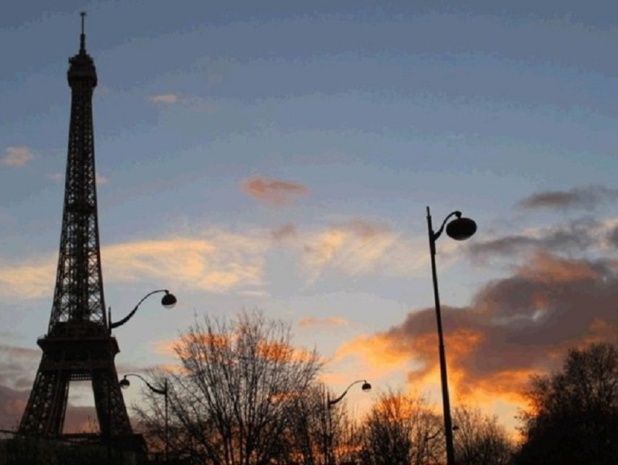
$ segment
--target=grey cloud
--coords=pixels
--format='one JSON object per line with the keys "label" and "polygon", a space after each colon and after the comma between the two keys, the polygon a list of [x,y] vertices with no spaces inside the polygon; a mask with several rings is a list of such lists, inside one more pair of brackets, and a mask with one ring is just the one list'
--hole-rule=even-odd
{"label": "grey cloud", "polygon": [[614,189],[601,186],[594,186],[581,187],[563,191],[549,191],[537,193],[525,198],[518,203],[518,207],[525,209],[534,209],[545,208],[549,209],[560,208],[592,208],[602,202],[618,198],[618,189]]}
{"label": "grey cloud", "polygon": [[[473,390],[479,385],[502,391],[521,391],[529,373],[548,366],[559,352],[592,340],[618,341],[618,269],[613,262],[602,260],[580,260],[566,259],[547,254],[538,254],[534,260],[508,277],[490,282],[478,291],[469,307],[457,308],[444,306],[442,310],[447,353],[463,376],[459,384],[460,391]],[[401,325],[393,328],[384,335],[397,350],[409,352],[412,357],[424,363],[424,368],[410,373],[409,378],[413,380],[437,365],[437,352],[435,344],[435,317],[433,307],[410,313]]]}
{"label": "grey cloud", "polygon": [[515,257],[523,253],[528,253],[537,251],[572,252],[582,252],[594,247],[600,247],[607,238],[598,235],[598,231],[601,227],[600,223],[593,219],[587,218],[580,218],[563,225],[548,228],[538,232],[534,235],[522,233],[508,235],[484,241],[478,239],[469,245],[467,250],[472,258],[482,259],[494,256]]}

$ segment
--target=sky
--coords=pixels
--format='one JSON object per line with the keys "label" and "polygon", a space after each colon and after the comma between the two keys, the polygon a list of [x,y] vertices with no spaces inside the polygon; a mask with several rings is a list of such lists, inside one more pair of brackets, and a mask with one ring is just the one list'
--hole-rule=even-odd
{"label": "sky", "polygon": [[[382,391],[400,389],[421,395],[440,408],[438,350],[426,218],[429,205],[435,228],[455,209],[478,222],[478,232],[465,243],[439,237],[437,261],[452,405],[477,405],[512,429],[525,402],[521,394],[532,374],[557,369],[567,349],[596,341],[616,342],[618,331],[618,217],[616,213],[618,158],[618,4],[610,1],[357,1],[168,2],[157,0],[16,2],[0,16],[0,311],[0,428],[15,429],[23,410],[42,354],[35,341],[46,332],[51,310],[61,222],[71,92],[66,81],[67,59],[79,51],[80,11],[86,11],[86,46],[97,67],[98,83],[94,96],[95,143],[100,235],[105,299],[116,321],[128,313],[143,296],[154,289],[169,289],[179,298],[175,309],[163,310],[154,296],[143,303],[131,322],[115,331],[121,350],[115,361],[120,374],[176,364],[170,348],[181,332],[203,316],[232,318],[243,310],[259,309],[268,317],[290,323],[297,346],[317,349],[325,363],[322,380],[337,394],[357,379],[366,379],[375,387],[369,395],[353,388],[345,400],[352,413],[362,415]],[[90,386],[71,385],[68,430],[92,421]],[[139,388],[123,392],[129,406],[139,401]]]}

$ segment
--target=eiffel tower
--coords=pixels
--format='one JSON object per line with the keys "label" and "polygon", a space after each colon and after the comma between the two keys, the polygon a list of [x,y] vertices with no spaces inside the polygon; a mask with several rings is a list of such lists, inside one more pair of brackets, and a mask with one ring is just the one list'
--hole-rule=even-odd
{"label": "eiffel tower", "polygon": [[81,13],[80,52],[69,59],[68,82],[71,89],[71,110],[61,236],[54,296],[47,334],[36,341],[43,353],[31,393],[19,426],[19,434],[49,437],[62,437],[68,398],[69,384],[73,381],[91,381],[99,426],[102,437],[115,442],[125,442],[134,437],[120,388],[113,357],[119,352],[118,342],[111,334],[112,325],[105,312],[98,229],[92,102],[93,91],[97,84],[97,76],[94,61],[86,50],[84,27],[85,13]]}

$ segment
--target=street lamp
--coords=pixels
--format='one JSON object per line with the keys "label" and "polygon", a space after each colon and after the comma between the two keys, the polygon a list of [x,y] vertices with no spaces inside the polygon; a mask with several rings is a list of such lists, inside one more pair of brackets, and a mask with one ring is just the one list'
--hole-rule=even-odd
{"label": "street lamp", "polygon": [[[435,256],[436,252],[435,243],[442,233],[446,224],[446,232],[449,237],[459,241],[465,240],[472,236],[477,230],[476,223],[471,219],[463,217],[461,212],[455,211],[449,214],[444,220],[438,231],[434,232],[432,228],[432,220],[429,207],[427,207],[427,219],[429,244],[431,259],[432,274],[439,345],[439,356],[443,407],[444,427],[444,431],[446,443],[447,465],[455,465],[454,455],[453,434],[453,428],[450,409],[446,360],[442,326],[441,313]],[[454,216],[457,218],[447,224],[447,221]]]}
{"label": "street lamp", "polygon": [[163,388],[157,388],[153,386],[143,377],[137,374],[130,373],[125,375],[122,380],[119,381],[119,384],[122,389],[126,389],[130,386],[130,382],[126,377],[132,376],[141,379],[152,392],[164,396],[164,420],[165,424],[164,435],[165,446],[164,461],[168,462],[169,442],[169,434],[168,411],[168,397],[169,399],[168,381],[165,377]]}
{"label": "street lamp", "polygon": [[173,308],[177,301],[176,297],[167,290],[165,289],[161,289],[152,291],[144,296],[136,305],[130,313],[125,317],[117,322],[112,323],[111,312],[111,307],[108,311],[109,331],[110,335],[113,329],[121,326],[128,322],[135,314],[141,304],[149,297],[154,294],[158,293],[162,293],[166,294],[162,297],[161,302],[162,306],[168,309]]}
{"label": "street lamp", "polygon": [[325,455],[327,461],[327,465],[332,465],[334,462],[332,452],[332,421],[331,408],[345,397],[351,387],[362,382],[361,388],[363,392],[367,392],[371,390],[373,386],[365,380],[361,380],[357,380],[353,382],[346,388],[342,394],[334,399],[330,399],[330,393],[327,389],[327,397],[326,402],[328,418],[328,431]]}
{"label": "street lamp", "polygon": [[[111,336],[113,328],[116,328],[121,326],[128,322],[135,314],[142,303],[149,297],[157,293],[165,293],[161,300],[161,304],[167,309],[174,307],[177,301],[176,297],[167,290],[165,289],[159,289],[150,292],[143,297],[135,306],[129,314],[117,322],[112,322],[111,308],[108,309],[108,330],[110,337],[110,344],[113,339]],[[111,393],[112,387],[108,385],[107,394],[107,416],[108,430],[107,453],[108,463],[111,464],[113,431],[112,412],[111,400],[112,394]],[[110,372],[115,374],[115,370],[112,355],[109,358],[110,368],[109,366]],[[113,352],[114,356],[117,352]]]}
{"label": "street lamp", "polygon": [[372,385],[365,380],[357,380],[350,384],[341,395],[331,401],[329,392],[327,392],[327,406],[329,410],[331,407],[341,401],[346,395],[351,387],[359,383],[363,383],[361,387],[362,391],[367,392],[372,389]]}

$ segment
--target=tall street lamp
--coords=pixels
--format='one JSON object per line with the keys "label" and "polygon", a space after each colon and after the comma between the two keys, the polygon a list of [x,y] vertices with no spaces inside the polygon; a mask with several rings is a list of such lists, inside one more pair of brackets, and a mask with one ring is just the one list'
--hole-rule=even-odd
{"label": "tall street lamp", "polygon": [[[166,289],[159,289],[150,292],[143,297],[135,306],[129,314],[117,322],[112,322],[111,308],[108,309],[108,329],[110,336],[112,335],[112,329],[119,327],[127,323],[135,314],[143,302],[152,295],[159,293],[165,293],[161,300],[162,306],[169,309],[174,307],[177,302],[177,298]],[[109,436],[107,443],[107,453],[108,463],[111,463],[113,433],[112,428],[113,424],[112,419],[112,411],[111,386],[108,386],[107,395],[108,432]],[[114,365],[111,355],[110,358],[110,371],[114,372]],[[110,337],[110,342],[113,339]]]}
{"label": "tall street lamp", "polygon": [[153,386],[144,378],[140,375],[131,373],[125,375],[119,382],[120,387],[124,389],[128,388],[130,386],[130,382],[126,377],[132,376],[141,379],[152,392],[164,396],[164,420],[165,424],[164,429],[164,438],[165,444],[164,461],[168,462],[169,444],[169,433],[168,410],[169,397],[168,382],[167,378],[165,378],[163,388],[157,388]]}
{"label": "tall street lamp", "polygon": [[[442,233],[446,225],[446,232],[449,237],[459,241],[465,240],[472,236],[477,230],[476,223],[471,219],[463,217],[461,212],[455,211],[449,214],[444,220],[438,231],[434,232],[432,228],[432,220],[429,207],[427,207],[427,219],[429,244],[431,259],[432,275],[438,336],[439,342],[439,356],[443,407],[444,427],[444,431],[446,443],[447,465],[455,465],[453,438],[453,428],[450,409],[446,360],[442,326],[439,292],[435,259],[436,253],[435,243]],[[447,224],[447,221],[454,216],[457,218]]]}
{"label": "tall street lamp", "polygon": [[361,390],[365,392],[371,391],[372,385],[363,379],[361,380],[357,380],[353,382],[346,388],[342,394],[334,399],[330,399],[330,393],[327,389],[327,395],[326,402],[328,418],[328,431],[325,454],[327,465],[333,465],[334,463],[332,451],[332,440],[333,436],[332,427],[332,421],[331,408],[345,397],[351,387],[362,382]]}

